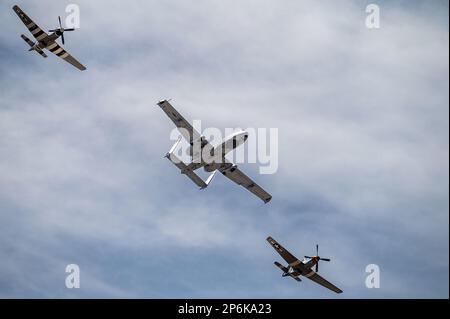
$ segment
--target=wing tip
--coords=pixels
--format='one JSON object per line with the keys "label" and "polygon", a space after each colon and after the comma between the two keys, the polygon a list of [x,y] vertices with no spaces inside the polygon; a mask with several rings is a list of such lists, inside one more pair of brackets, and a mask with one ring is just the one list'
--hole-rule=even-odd
{"label": "wing tip", "polygon": [[156,105],[161,106],[159,107],[163,107],[165,103],[170,103],[168,102],[172,99],[163,99],[159,101],[158,101]]}

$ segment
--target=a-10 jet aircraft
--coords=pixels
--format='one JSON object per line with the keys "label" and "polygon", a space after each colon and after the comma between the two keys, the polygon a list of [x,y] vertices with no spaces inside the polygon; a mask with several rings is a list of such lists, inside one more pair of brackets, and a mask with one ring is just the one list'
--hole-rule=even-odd
{"label": "a-10 jet aircraft", "polygon": [[[241,130],[234,133],[226,138],[217,146],[212,145],[198,132],[191,125],[167,100],[163,100],[157,103],[177,127],[181,134],[190,144],[189,152],[191,157],[191,163],[186,164],[173,153],[180,142],[181,136],[165,156],[174,164],[201,189],[205,188],[209,185],[216,173],[218,171],[239,185],[241,185],[267,203],[271,200],[272,196],[247,176],[233,163],[225,159],[225,155],[246,141],[248,137],[248,132]],[[207,172],[212,172],[205,182],[194,171],[202,167]]]}
{"label": "a-10 jet aircraft", "polygon": [[[331,260],[327,258],[321,258],[318,254],[318,245],[316,245],[316,256],[303,256],[306,258],[302,261],[301,261],[293,255],[275,240],[271,236],[266,239],[269,243],[280,255],[288,263],[287,267],[283,266],[279,262],[275,261],[274,264],[283,271],[282,277],[290,276],[297,281],[301,281],[300,276],[303,276],[337,293],[342,293],[342,290],[337,287],[319,275],[317,274],[318,270],[318,264],[320,260],[327,261]],[[315,265],[315,271],[311,270]]]}
{"label": "a-10 jet aircraft", "polygon": [[36,43],[33,42],[23,34],[21,36],[22,38],[30,47],[29,51],[35,51],[41,55],[42,57],[46,58],[47,56],[43,51],[44,48],[48,50],[56,55],[74,66],[80,70],[86,70],[86,67],[84,66],[59,45],[56,41],[60,36],[64,46],[64,31],[73,31],[76,29],[70,28],[66,29],[62,28],[61,23],[61,19],[62,18],[58,17],[59,21],[59,28],[53,30],[49,30],[50,34],[48,34],[41,29],[38,25],[29,18],[27,14],[22,11],[19,6],[15,5],[13,9],[37,41]]}

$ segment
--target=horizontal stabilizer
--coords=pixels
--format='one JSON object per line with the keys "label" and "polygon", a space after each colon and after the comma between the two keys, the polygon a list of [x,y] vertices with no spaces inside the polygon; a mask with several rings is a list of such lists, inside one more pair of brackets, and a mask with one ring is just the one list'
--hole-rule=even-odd
{"label": "horizontal stabilizer", "polygon": [[278,262],[276,261],[273,263],[284,272],[286,273],[288,272],[288,268],[286,267],[285,267]]}
{"label": "horizontal stabilizer", "polygon": [[27,44],[31,47],[35,46],[34,45],[34,42],[33,42],[28,38],[24,35],[22,34],[21,36],[24,41],[28,43]]}
{"label": "horizontal stabilizer", "polygon": [[202,189],[206,188],[208,186],[198,175],[193,172],[195,171],[190,170],[181,171],[183,172],[181,173],[184,174],[188,177],[198,186]]}
{"label": "horizontal stabilizer", "polygon": [[42,50],[42,49],[37,46],[36,47],[34,42],[33,42],[28,38],[24,35],[22,34],[21,36],[24,41],[27,42],[27,43],[30,47],[29,51],[35,51],[39,53],[42,57],[47,58],[47,56]]}
{"label": "horizontal stabilizer", "polygon": [[182,174],[184,174],[188,177],[198,186],[202,189],[206,188],[209,185],[204,181],[196,174],[192,170],[188,169],[187,165],[183,162],[174,154],[169,152],[166,156],[172,163],[180,169]]}
{"label": "horizontal stabilizer", "polygon": [[289,269],[278,262],[276,261],[275,260],[274,264],[283,271],[283,277],[289,276],[296,280],[300,282],[302,280],[298,277],[300,274],[300,273],[296,271],[292,272],[289,272]]}

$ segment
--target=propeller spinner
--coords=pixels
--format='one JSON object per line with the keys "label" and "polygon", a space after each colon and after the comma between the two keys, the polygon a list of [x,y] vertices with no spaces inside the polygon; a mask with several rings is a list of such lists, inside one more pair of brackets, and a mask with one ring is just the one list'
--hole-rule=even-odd
{"label": "propeller spinner", "polygon": [[60,15],[59,17],[58,15],[59,27],[58,29],[53,29],[48,31],[50,32],[54,32],[59,35],[61,36],[63,46],[65,44],[64,33],[66,31],[72,31],[76,30],[74,28],[70,28],[66,29],[62,27]]}

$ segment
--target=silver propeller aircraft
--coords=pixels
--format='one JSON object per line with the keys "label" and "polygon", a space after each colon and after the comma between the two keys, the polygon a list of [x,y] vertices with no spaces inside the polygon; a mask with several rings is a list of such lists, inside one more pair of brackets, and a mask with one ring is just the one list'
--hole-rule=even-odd
{"label": "silver propeller aircraft", "polygon": [[41,55],[42,57],[46,58],[47,56],[43,51],[44,48],[48,50],[56,55],[74,66],[80,70],[86,70],[86,67],[84,66],[66,51],[62,48],[59,45],[56,41],[60,36],[63,44],[65,43],[64,38],[64,32],[68,31],[72,31],[76,30],[72,28],[64,29],[61,25],[61,19],[62,18],[58,17],[59,21],[59,28],[51,30],[49,30],[50,34],[48,34],[45,32],[28,17],[19,7],[20,6],[14,5],[13,9],[37,41],[36,43],[32,41],[23,34],[21,36],[22,38],[30,47],[29,51],[35,51]]}
{"label": "silver propeller aircraft", "polygon": [[[248,133],[244,129],[234,133],[225,139],[219,145],[214,146],[209,143],[204,136],[200,135],[192,126],[166,99],[157,103],[177,127],[181,134],[190,143],[189,152],[192,161],[187,165],[173,153],[181,140],[181,136],[165,156],[176,166],[201,189],[206,188],[210,183],[218,171],[239,185],[241,185],[267,203],[271,200],[272,196],[248,177],[242,171],[238,169],[237,165],[225,159],[225,155],[246,141],[248,137]],[[205,182],[194,171],[202,167],[207,172],[212,172]]]}
{"label": "silver propeller aircraft", "polygon": [[[301,281],[300,276],[303,276],[337,293],[342,293],[342,290],[337,287],[319,275],[317,274],[319,261],[331,261],[327,258],[321,258],[318,254],[318,245],[316,245],[316,256],[303,256],[306,258],[302,261],[301,261],[293,255],[276,241],[272,237],[268,237],[267,240],[269,243],[280,255],[288,264],[287,266],[283,266],[278,261],[274,262],[275,265],[283,271],[282,277],[290,276],[297,281]],[[315,271],[311,270],[315,265]]]}

